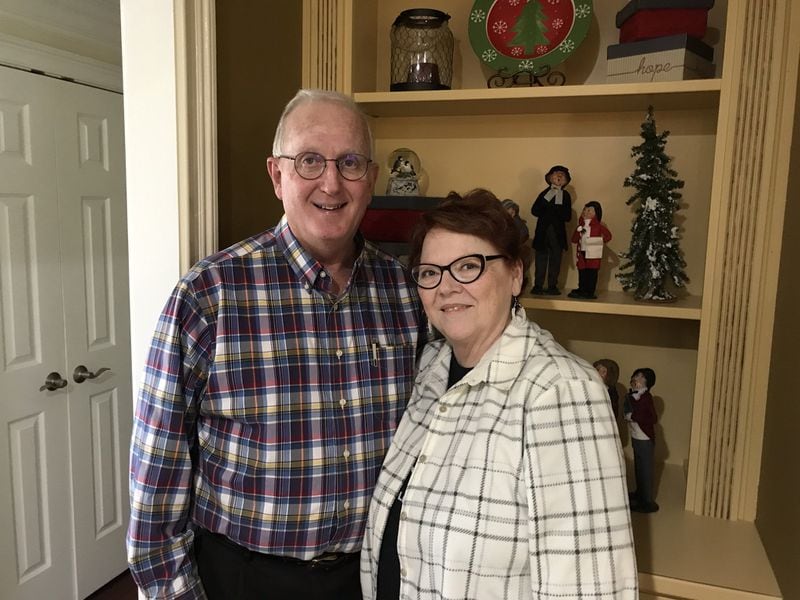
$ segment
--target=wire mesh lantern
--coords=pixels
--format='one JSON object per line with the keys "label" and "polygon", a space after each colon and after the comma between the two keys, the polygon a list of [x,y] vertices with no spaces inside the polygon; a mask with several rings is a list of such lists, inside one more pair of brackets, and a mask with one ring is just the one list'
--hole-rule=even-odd
{"label": "wire mesh lantern", "polygon": [[433,9],[418,8],[403,11],[394,21],[391,32],[391,91],[450,89],[452,78],[453,51],[454,45],[453,36],[448,25],[449,15],[441,11]]}

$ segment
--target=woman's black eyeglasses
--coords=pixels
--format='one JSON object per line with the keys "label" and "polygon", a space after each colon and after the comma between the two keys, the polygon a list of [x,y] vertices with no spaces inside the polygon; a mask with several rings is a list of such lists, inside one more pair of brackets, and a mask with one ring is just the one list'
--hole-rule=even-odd
{"label": "woman's black eyeglasses", "polygon": [[484,272],[488,261],[507,257],[503,255],[490,255],[472,254],[458,258],[447,265],[440,265],[423,263],[411,268],[411,277],[421,289],[435,289],[441,282],[444,271],[449,271],[451,275],[457,282],[465,284],[475,282]]}

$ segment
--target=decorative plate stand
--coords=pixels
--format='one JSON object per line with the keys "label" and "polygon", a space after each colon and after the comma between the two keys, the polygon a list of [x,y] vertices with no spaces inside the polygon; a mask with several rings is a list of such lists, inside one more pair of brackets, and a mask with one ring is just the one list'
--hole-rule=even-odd
{"label": "decorative plate stand", "polygon": [[592,10],[592,0],[475,0],[469,18],[469,34],[471,46],[479,59],[497,73],[488,79],[488,87],[501,87],[507,84],[524,84],[527,76],[529,85],[543,85],[539,78],[548,75],[547,83],[553,85],[564,84],[565,78],[561,72],[551,72],[551,67],[560,64],[570,56],[585,38],[591,22]]}

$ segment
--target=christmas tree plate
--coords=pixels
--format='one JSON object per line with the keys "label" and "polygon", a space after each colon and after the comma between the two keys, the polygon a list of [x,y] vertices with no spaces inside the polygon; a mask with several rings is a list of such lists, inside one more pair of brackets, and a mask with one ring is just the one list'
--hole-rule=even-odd
{"label": "christmas tree plate", "polygon": [[522,71],[537,71],[544,67],[552,67],[561,63],[572,54],[586,36],[591,21],[592,9],[592,0],[476,0],[470,13],[469,32],[471,46],[481,61],[496,71],[504,69],[511,73]]}

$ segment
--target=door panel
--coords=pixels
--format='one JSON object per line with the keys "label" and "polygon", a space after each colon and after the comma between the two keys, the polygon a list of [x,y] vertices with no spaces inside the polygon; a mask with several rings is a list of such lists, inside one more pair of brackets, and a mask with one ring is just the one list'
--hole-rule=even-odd
{"label": "door panel", "polygon": [[109,390],[90,396],[91,424],[93,493],[94,519],[94,538],[99,539],[113,534],[126,523],[121,505],[123,500],[127,503],[127,498],[122,498],[120,479],[119,459],[127,445],[119,436],[120,424],[120,409],[116,390]]}
{"label": "door panel", "polygon": [[[83,598],[126,569],[124,538],[128,517],[127,466],[132,417],[126,223],[121,95],[0,67],[0,214],[0,434],[0,586],[5,598]],[[56,391],[39,391],[50,371],[57,371],[67,384]],[[87,373],[79,383],[73,376],[79,366]]]}
{"label": "door panel", "polygon": [[69,467],[68,402],[69,386],[53,391],[39,391],[50,371],[57,371],[66,380],[66,369],[60,261],[58,204],[54,137],[51,121],[55,102],[46,80],[0,66],[0,192],[0,327],[3,342],[0,347],[0,568],[3,593],[16,600],[72,596],[73,586],[73,565]]}
{"label": "door panel", "polygon": [[66,346],[70,380],[76,367],[83,366],[91,373],[108,370],[71,387],[69,406],[78,595],[84,597],[127,568],[124,540],[129,511],[127,478],[128,450],[132,425],[127,251],[122,97],[117,94],[65,83],[57,113],[56,140],[61,152],[57,155]]}
{"label": "door panel", "polygon": [[41,413],[8,423],[13,502],[14,510],[14,532],[18,541],[17,546],[17,574],[20,582],[24,583],[51,566],[50,540],[51,536],[47,512],[46,473],[42,466],[46,464],[44,444],[45,433],[44,415]]}

